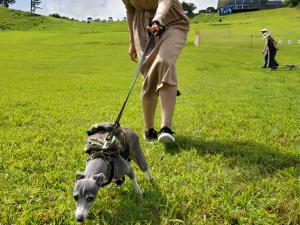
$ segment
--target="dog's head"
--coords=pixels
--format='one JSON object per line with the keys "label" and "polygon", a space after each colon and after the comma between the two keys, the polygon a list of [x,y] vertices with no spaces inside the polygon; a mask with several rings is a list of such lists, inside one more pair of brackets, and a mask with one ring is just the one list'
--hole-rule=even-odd
{"label": "dog's head", "polygon": [[77,173],[76,176],[76,181],[73,192],[73,196],[76,202],[76,220],[79,222],[83,222],[86,218],[88,214],[92,204],[96,198],[98,190],[104,182],[105,178],[105,176],[103,173],[97,174],[90,178],[84,177],[86,176],[82,173]]}

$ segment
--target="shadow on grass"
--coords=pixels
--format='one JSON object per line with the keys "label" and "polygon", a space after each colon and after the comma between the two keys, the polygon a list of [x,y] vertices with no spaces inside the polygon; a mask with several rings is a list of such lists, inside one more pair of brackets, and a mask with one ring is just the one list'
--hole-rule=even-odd
{"label": "shadow on grass", "polygon": [[[107,205],[103,206],[96,216],[103,222],[110,224],[160,224],[161,220],[160,215],[164,212],[166,203],[166,198],[160,191],[158,186],[155,182],[151,182],[151,183],[143,188],[144,197],[140,198],[135,192],[134,190],[128,192],[121,189],[116,201],[113,205]],[[89,218],[93,220],[93,215]],[[130,183],[129,179],[126,180]]]}
{"label": "shadow on grass", "polygon": [[272,173],[278,170],[282,170],[288,168],[294,168],[298,175],[300,172],[300,159],[299,155],[288,152],[281,152],[277,149],[273,149],[263,144],[249,141],[241,142],[236,142],[224,140],[220,141],[216,140],[208,141],[201,139],[192,139],[188,137],[184,136],[177,136],[177,146],[166,146],[165,149],[167,153],[172,154],[177,154],[183,151],[187,151],[195,149],[199,155],[205,155],[209,154],[216,155],[221,155],[230,159],[231,166],[239,165],[250,166],[252,165],[259,166],[261,173]]}

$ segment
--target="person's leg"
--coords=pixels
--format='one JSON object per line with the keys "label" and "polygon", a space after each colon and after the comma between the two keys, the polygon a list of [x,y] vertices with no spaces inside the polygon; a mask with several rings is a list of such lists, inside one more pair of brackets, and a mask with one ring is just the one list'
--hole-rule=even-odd
{"label": "person's leg", "polygon": [[277,51],[275,51],[274,55],[274,59],[275,65],[277,68],[279,65],[275,58],[276,56]]}
{"label": "person's leg", "polygon": [[172,120],[175,108],[177,92],[177,86],[175,85],[169,85],[165,84],[159,91],[159,95],[161,103],[161,110],[162,116],[161,127],[168,127],[170,130],[172,127]]}
{"label": "person's leg", "polygon": [[273,69],[277,69],[277,62],[275,60],[275,56],[276,52],[274,51],[269,51],[269,57],[270,59],[269,64],[269,68]]}
{"label": "person's leg", "polygon": [[142,96],[142,106],[144,118],[144,125],[145,131],[147,131],[152,128],[154,128],[154,120],[157,103],[157,95],[155,95],[150,97]]}
{"label": "person's leg", "polygon": [[264,56],[264,67],[267,67],[268,61],[268,53],[267,50]]}
{"label": "person's leg", "polygon": [[171,130],[172,126],[172,121],[175,108],[177,92],[177,85],[169,85],[165,84],[159,89],[159,93],[161,104],[161,111],[162,115],[161,128],[159,132],[158,133],[158,140],[159,142],[164,144],[175,143],[175,139],[173,135],[175,133]]}
{"label": "person's leg", "polygon": [[270,52],[268,48],[267,51],[267,68],[270,68]]}

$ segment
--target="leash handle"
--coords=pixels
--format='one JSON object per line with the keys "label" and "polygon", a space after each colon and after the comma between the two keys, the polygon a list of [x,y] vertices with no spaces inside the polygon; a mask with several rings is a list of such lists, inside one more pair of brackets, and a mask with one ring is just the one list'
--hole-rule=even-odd
{"label": "leash handle", "polygon": [[147,54],[148,56],[149,51],[151,48],[152,41],[154,40],[155,34],[156,33],[151,33],[151,34],[148,39],[145,49],[138,67],[136,72],[133,78],[130,89],[127,96],[119,113],[117,118],[114,123],[113,129],[112,130],[107,137],[106,140],[108,143],[110,142],[117,131],[117,130],[120,125],[120,121],[124,110],[127,102],[130,96],[135,84],[138,77],[141,71],[141,69],[146,59]]}

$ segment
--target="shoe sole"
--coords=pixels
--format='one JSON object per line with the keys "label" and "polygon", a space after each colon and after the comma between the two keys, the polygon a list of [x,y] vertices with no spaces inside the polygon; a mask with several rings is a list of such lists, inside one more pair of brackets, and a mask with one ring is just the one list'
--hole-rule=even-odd
{"label": "shoe sole", "polygon": [[167,133],[165,133],[161,134],[158,138],[158,141],[163,144],[168,144],[175,143],[175,139],[172,135]]}

